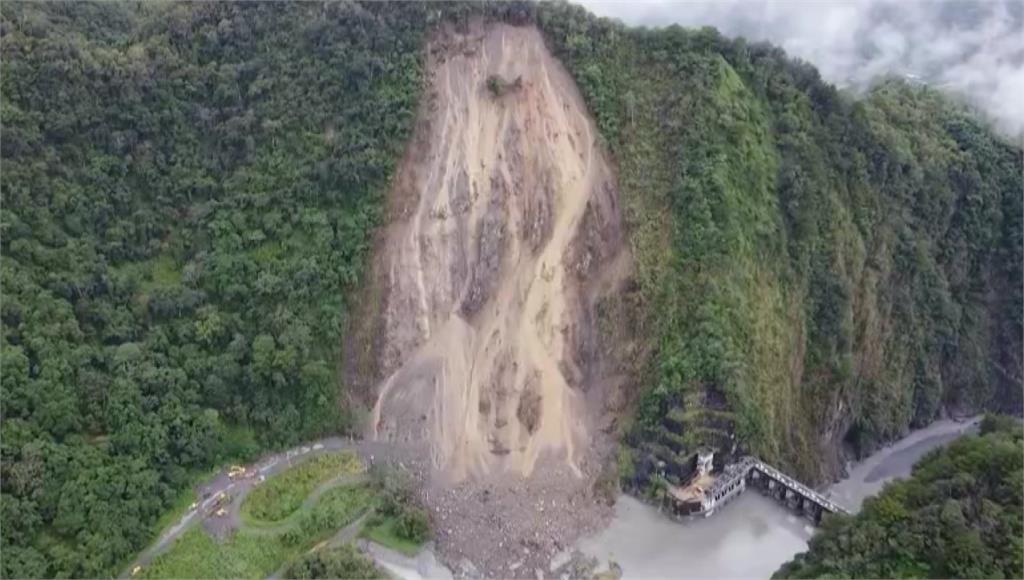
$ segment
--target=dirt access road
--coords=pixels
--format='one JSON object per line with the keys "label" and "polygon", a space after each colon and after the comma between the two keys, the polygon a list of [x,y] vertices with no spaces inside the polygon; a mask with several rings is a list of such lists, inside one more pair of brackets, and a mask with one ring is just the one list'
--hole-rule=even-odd
{"label": "dirt access road", "polygon": [[[240,507],[246,496],[262,478],[268,478],[318,454],[352,450],[360,455],[370,465],[379,462],[390,462],[402,465],[421,477],[423,451],[410,446],[399,447],[385,443],[338,437],[329,437],[281,452],[268,455],[257,462],[246,467],[246,472],[252,476],[232,479],[226,467],[212,479],[196,488],[196,507],[187,511],[180,520],[163,531],[156,541],[122,572],[120,578],[127,578],[136,566],[148,566],[155,558],[169,549],[175,541],[195,525],[202,524],[208,533],[220,537],[241,525],[239,515]],[[348,479],[340,478],[322,484],[304,501],[303,508],[307,507],[329,488],[349,483]],[[223,505],[227,511],[226,516],[215,516],[219,500],[229,494],[230,502]]]}

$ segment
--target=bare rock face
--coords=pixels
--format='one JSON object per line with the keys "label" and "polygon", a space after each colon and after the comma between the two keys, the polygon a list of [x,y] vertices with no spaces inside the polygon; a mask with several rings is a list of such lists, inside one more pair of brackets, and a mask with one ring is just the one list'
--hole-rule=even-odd
{"label": "bare rock face", "polygon": [[623,247],[617,189],[578,91],[564,69],[547,51],[537,29],[475,23],[464,34],[449,30],[438,34],[429,48],[430,104],[423,107],[416,135],[397,176],[392,207],[399,207],[379,243],[375,263],[381,299],[376,311],[380,383],[370,434],[380,440],[429,441],[435,470],[453,480],[510,472],[529,477],[542,455],[578,475],[606,397],[615,385],[591,388],[603,371],[595,305],[620,289],[630,269],[630,259]]}

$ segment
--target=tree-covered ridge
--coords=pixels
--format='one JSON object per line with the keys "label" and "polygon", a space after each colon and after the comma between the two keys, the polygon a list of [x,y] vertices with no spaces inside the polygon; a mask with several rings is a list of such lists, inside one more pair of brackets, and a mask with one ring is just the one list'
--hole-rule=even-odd
{"label": "tree-covered ridge", "polygon": [[3,3],[0,24],[2,59],[2,324],[2,577],[90,577],[110,574],[152,537],[154,523],[196,473],[219,460],[346,429],[350,421],[336,371],[348,290],[357,284],[387,182],[408,135],[420,94],[420,49],[428,20],[419,6],[343,3]]}
{"label": "tree-covered ridge", "polygon": [[1024,431],[1017,420],[1004,417],[988,417],[983,421],[980,436],[964,436],[946,448],[933,451],[916,465],[910,478],[890,483],[878,496],[867,499],[862,510],[854,517],[839,516],[827,518],[822,529],[810,542],[810,549],[782,567],[773,577],[782,578],[852,577],[857,578],[1016,578],[1024,577]]}
{"label": "tree-covered ridge", "polygon": [[713,30],[627,28],[567,4],[541,4],[537,18],[550,43],[574,75],[619,166],[619,180],[637,268],[641,337],[650,337],[639,366],[639,404],[620,464],[630,484],[645,489],[656,462],[665,461],[670,476],[683,476],[697,446],[709,444],[726,453],[745,448],[811,481],[832,476],[843,439],[861,452],[935,418],[942,407],[963,410],[993,407],[1021,413],[1021,351],[1022,175],[1021,150],[996,138],[972,117],[930,89],[885,82],[863,99],[852,99],[822,81],[813,67],[789,59],[776,47],[723,38]]}

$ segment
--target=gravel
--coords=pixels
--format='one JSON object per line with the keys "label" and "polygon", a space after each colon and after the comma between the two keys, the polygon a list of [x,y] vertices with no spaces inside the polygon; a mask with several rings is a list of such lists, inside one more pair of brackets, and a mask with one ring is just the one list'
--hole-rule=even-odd
{"label": "gravel", "polygon": [[449,566],[458,578],[536,578],[550,575],[549,566],[555,556],[571,548],[578,538],[604,528],[614,512],[604,498],[593,491],[593,483],[599,472],[599,463],[592,459],[581,466],[582,475],[575,474],[561,458],[543,457],[530,477],[525,478],[517,474],[505,473],[455,483],[435,481],[425,484],[421,491],[421,500],[431,513],[438,556]]}

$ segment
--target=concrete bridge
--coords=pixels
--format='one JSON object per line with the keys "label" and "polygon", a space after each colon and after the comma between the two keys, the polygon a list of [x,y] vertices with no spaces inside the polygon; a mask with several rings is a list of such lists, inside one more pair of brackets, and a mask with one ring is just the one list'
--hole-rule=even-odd
{"label": "concrete bridge", "polygon": [[701,513],[706,516],[712,515],[716,509],[727,503],[741,493],[749,486],[759,487],[766,494],[784,503],[789,507],[819,523],[823,513],[850,514],[849,510],[837,504],[810,488],[756,458],[747,456],[738,462],[727,466],[715,480],[713,485],[705,491],[701,503]]}

